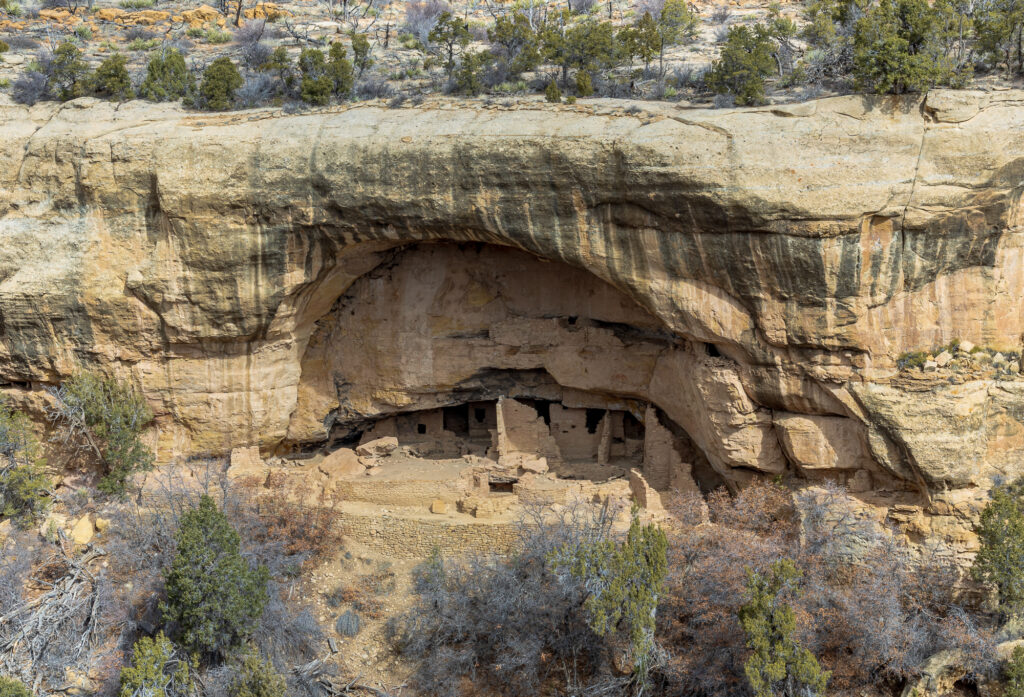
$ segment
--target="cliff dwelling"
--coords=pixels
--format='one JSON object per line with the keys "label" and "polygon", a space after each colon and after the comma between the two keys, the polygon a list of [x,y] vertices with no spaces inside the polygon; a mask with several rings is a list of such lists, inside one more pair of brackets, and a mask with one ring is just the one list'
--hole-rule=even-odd
{"label": "cliff dwelling", "polygon": [[[446,499],[454,508],[462,505],[452,489],[477,497],[510,495],[517,501],[548,502],[605,483],[599,497],[615,491],[659,511],[657,492],[710,490],[726,483],[686,430],[649,399],[647,388],[662,353],[690,349],[630,297],[589,273],[516,250],[491,245],[438,243],[405,247],[380,253],[378,265],[354,281],[316,324],[303,360],[299,403],[283,453],[317,460],[357,447],[366,470],[354,466],[350,478],[373,477],[375,481],[432,481],[415,500],[419,506]],[[715,349],[699,348],[705,358],[724,361]],[[359,500],[360,484],[351,483],[346,494]],[[390,499],[374,494],[373,501],[402,501],[403,494]],[[312,427],[301,436],[296,424]]]}

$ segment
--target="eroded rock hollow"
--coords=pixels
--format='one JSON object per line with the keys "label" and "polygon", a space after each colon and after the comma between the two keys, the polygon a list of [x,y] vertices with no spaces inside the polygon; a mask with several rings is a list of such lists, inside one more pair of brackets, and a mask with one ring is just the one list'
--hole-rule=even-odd
{"label": "eroded rock hollow", "polygon": [[[29,109],[0,104],[0,376],[12,398],[39,407],[42,389],[83,367],[119,374],[138,383],[157,414],[154,436],[161,461],[246,445],[281,453],[349,441],[370,430],[428,426],[465,434],[497,417],[503,398],[531,407],[567,454],[634,453],[655,427],[671,445],[672,467],[706,486],[739,486],[755,475],[837,479],[932,533],[959,535],[994,476],[1016,476],[1024,459],[1024,384],[1019,377],[1024,291],[1021,196],[1024,179],[1024,103],[1019,93],[931,92],[925,102],[839,98],[769,109],[702,111],[655,103],[627,111],[616,101],[564,107],[431,103],[395,109],[364,105],[291,116],[272,111],[192,116],[158,104],[113,106],[88,100]],[[901,355],[931,351],[957,338],[985,348],[998,370],[956,371],[957,359],[913,373],[901,369]]]}

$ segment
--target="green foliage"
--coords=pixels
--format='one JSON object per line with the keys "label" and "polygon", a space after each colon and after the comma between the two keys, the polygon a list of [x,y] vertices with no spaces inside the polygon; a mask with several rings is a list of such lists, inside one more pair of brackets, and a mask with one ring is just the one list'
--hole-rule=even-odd
{"label": "green foliage", "polygon": [[1011,485],[997,487],[992,490],[992,499],[981,513],[978,529],[980,548],[972,568],[972,575],[976,580],[993,586],[997,592],[999,608],[1007,616],[1019,613],[1024,607],[1024,506],[1021,499],[1022,487],[1018,481]]}
{"label": "green foliage", "polygon": [[199,87],[199,94],[202,99],[202,103],[208,110],[225,110],[231,107],[235,91],[242,86],[244,82],[235,64],[225,55],[214,60],[204,71],[202,81]]}
{"label": "green foliage", "polygon": [[550,13],[540,30],[544,56],[550,61],[561,68],[563,85],[567,82],[570,70],[585,70],[591,72],[614,65],[619,55],[616,47],[614,30],[610,22],[600,22],[587,18],[571,24],[568,9],[557,13]]}
{"label": "green foliage", "polygon": [[0,677],[0,697],[33,697],[31,691],[22,683],[16,679]]}
{"label": "green foliage", "polygon": [[255,652],[248,652],[243,659],[236,676],[228,690],[228,697],[285,697],[287,693],[287,686],[284,677],[277,673],[269,662],[262,659]]}
{"label": "green foliage", "polygon": [[142,396],[130,386],[114,378],[104,378],[96,374],[86,372],[74,375],[54,393],[57,403],[50,417],[71,435],[84,440],[84,448],[94,454],[104,467],[104,475],[98,486],[103,492],[119,494],[124,492],[128,479],[133,473],[150,469],[153,463],[153,454],[140,438],[143,429],[154,417]]}
{"label": "green foliage", "polygon": [[576,73],[575,79],[576,87],[576,93],[578,96],[585,97],[592,95],[594,90],[590,73],[583,70],[581,70]]}
{"label": "green foliage", "polygon": [[[260,71],[274,73],[283,87],[287,88],[291,88],[295,81],[295,74],[286,48],[282,46],[277,46],[266,63],[259,67]],[[333,44],[332,51],[334,51]]]}
{"label": "green foliage", "polygon": [[132,98],[133,94],[130,77],[126,67],[126,58],[121,54],[115,53],[104,60],[96,71],[94,79],[95,87],[98,93],[116,101],[124,101]]}
{"label": "green foliage", "polygon": [[974,13],[974,22],[977,39],[977,46],[981,53],[994,62],[1004,62],[1008,73],[1024,73],[1024,4],[1017,0],[990,0],[981,4],[980,8]]}
{"label": "green foliage", "polygon": [[481,77],[483,69],[492,56],[487,50],[478,52],[468,52],[464,53],[458,69],[455,74],[455,88],[458,93],[469,95],[477,95],[485,89]]}
{"label": "green foliage", "polygon": [[27,526],[39,519],[49,506],[52,484],[45,472],[45,462],[40,456],[39,445],[27,416],[11,408],[0,398],[0,514],[15,519],[19,525]]}
{"label": "green foliage", "polygon": [[177,548],[176,556],[165,574],[167,600],[161,606],[164,623],[176,625],[180,643],[188,650],[208,657],[223,656],[229,650],[240,645],[255,629],[268,598],[267,589],[268,573],[265,567],[251,568],[239,552],[240,536],[209,496],[203,495],[197,508],[185,513],[175,537]]}
{"label": "green foliage", "polygon": [[373,65],[375,61],[372,56],[372,50],[367,34],[352,32],[351,37],[351,42],[354,60],[354,65],[360,77],[365,70]]}
{"label": "green foliage", "polygon": [[119,697],[133,697],[144,694],[150,697],[182,697],[193,694],[194,689],[189,662],[178,657],[172,644],[161,631],[155,638],[143,637],[133,645],[131,664],[121,670]]}
{"label": "green foliage", "polygon": [[718,59],[714,62],[706,80],[708,87],[718,94],[732,94],[735,98],[736,104],[741,105],[762,104],[765,100],[765,79],[772,73],[776,66],[773,55],[775,46],[771,38],[769,29],[764,24],[757,24],[752,28],[742,24],[730,27],[725,44]]}
{"label": "green foliage", "polygon": [[82,51],[72,43],[65,41],[54,50],[50,80],[56,94],[62,102],[83,96],[86,92],[90,76],[88,66],[82,58]]}
{"label": "green foliage", "polygon": [[446,10],[440,14],[434,26],[427,37],[430,42],[439,46],[444,62],[447,75],[451,79],[456,66],[456,55],[462,53],[468,45],[472,37],[465,22]]}
{"label": "green foliage", "polygon": [[323,52],[314,48],[307,48],[302,50],[298,62],[302,78],[300,88],[301,98],[307,103],[315,105],[325,105],[329,102],[334,86],[331,78],[327,73],[327,64]]}
{"label": "green foliage", "polygon": [[550,103],[561,103],[561,93],[556,82],[552,80],[545,89],[545,100]]}
{"label": "green foliage", "polygon": [[739,609],[739,619],[746,637],[747,645],[753,652],[745,664],[745,672],[751,688],[756,697],[774,697],[782,695],[786,697],[824,695],[829,673],[822,670],[816,658],[806,649],[800,646],[794,637],[796,628],[795,615],[787,599],[799,592],[799,582],[803,574],[790,559],[781,559],[772,564],[770,571],[766,576],[747,569],[747,602]]}
{"label": "green foliage", "polygon": [[1003,668],[1004,678],[1004,697],[1024,697],[1024,646],[1019,645],[1014,648],[1012,653]]}
{"label": "green foliage", "polygon": [[229,42],[232,38],[232,34],[229,32],[221,30],[217,28],[209,28],[202,35],[205,41],[210,44],[217,45]]}
{"label": "green foliage", "polygon": [[0,53],[4,53],[8,51],[9,51],[9,44],[2,40],[0,40]]}
{"label": "green foliage", "polygon": [[925,90],[936,84],[948,81],[951,73],[950,65],[936,39],[937,16],[926,0],[880,0],[856,22],[853,42],[854,48],[854,78],[859,88],[881,93],[901,94],[907,92]]}
{"label": "green foliage", "polygon": [[76,36],[84,41],[90,41],[93,37],[93,33],[91,27],[85,24],[80,24],[75,27],[74,32]]}
{"label": "green foliage", "polygon": [[655,524],[641,525],[635,508],[625,543],[619,544],[612,540],[602,539],[574,547],[566,547],[553,554],[554,567],[565,569],[588,589],[589,594],[584,604],[591,628],[599,637],[616,632],[623,624],[628,630],[632,654],[636,664],[636,673],[641,680],[646,678],[650,658],[655,647],[654,638],[657,605],[667,573],[667,540],[664,532]]}
{"label": "green foliage", "polygon": [[516,10],[509,14],[499,16],[488,30],[488,39],[496,49],[510,77],[515,78],[524,72],[534,70],[541,62],[540,39],[526,15],[521,10]]}
{"label": "green foliage", "polygon": [[353,64],[347,59],[345,48],[339,42],[331,45],[329,53],[329,60],[327,64],[327,73],[331,80],[333,90],[336,95],[344,97],[350,94],[354,85]]}
{"label": "green foliage", "polygon": [[172,101],[182,98],[194,88],[194,79],[187,68],[183,56],[176,50],[172,49],[166,52],[162,51],[153,55],[147,65],[146,77],[139,88],[138,94],[141,98],[157,102]]}

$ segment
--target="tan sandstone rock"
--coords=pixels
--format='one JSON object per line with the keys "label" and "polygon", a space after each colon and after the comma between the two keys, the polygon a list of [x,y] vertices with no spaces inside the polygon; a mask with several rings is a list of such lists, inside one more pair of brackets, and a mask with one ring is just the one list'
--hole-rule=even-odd
{"label": "tan sandstone rock", "polygon": [[[640,116],[598,99],[577,110],[532,103],[513,107],[433,100],[396,110],[368,103],[288,116],[272,109],[216,114],[187,113],[176,107],[138,102],[117,106],[89,98],[30,107],[0,101],[0,376],[5,394],[36,393],[84,367],[130,378],[153,406],[159,460],[256,445],[266,451],[326,442],[332,429],[349,436],[388,416],[453,405],[462,396],[555,403],[577,393],[601,397],[586,408],[643,414],[650,404],[687,438],[726,485],[787,472],[792,452],[820,452],[842,469],[848,459],[829,433],[860,430],[873,467],[898,489],[926,498],[948,489],[985,491],[996,474],[1013,478],[1024,469],[1024,393],[1017,373],[952,385],[936,370],[912,385],[895,379],[897,357],[970,335],[1005,357],[1021,350],[1024,249],[1018,175],[1024,159],[1022,93],[931,91],[925,98],[836,97],[778,109],[703,110],[649,102]],[[851,421],[798,437],[774,419],[782,413]],[[187,22],[217,21],[215,9],[198,7]]]}

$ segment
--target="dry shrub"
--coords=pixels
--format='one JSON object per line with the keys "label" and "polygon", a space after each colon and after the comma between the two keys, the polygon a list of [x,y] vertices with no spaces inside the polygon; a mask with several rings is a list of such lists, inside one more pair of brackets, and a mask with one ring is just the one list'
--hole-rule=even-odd
{"label": "dry shrub", "polygon": [[[664,677],[669,692],[724,696],[748,694],[743,667],[749,654],[736,612],[744,600],[746,569],[763,572],[780,557],[792,558],[803,572],[803,592],[794,604],[799,640],[832,672],[831,689],[861,688],[874,684],[899,683],[913,676],[924,659],[941,649],[962,649],[969,662],[968,670],[980,675],[992,669],[992,637],[979,626],[979,620],[957,604],[954,592],[957,571],[941,548],[919,554],[875,520],[841,488],[833,485],[796,494],[774,484],[753,484],[734,497],[718,491],[708,501],[711,524],[683,525],[670,537],[670,580],[661,614],[660,638],[673,653]],[[695,503],[684,501],[677,504],[693,520]]]}

